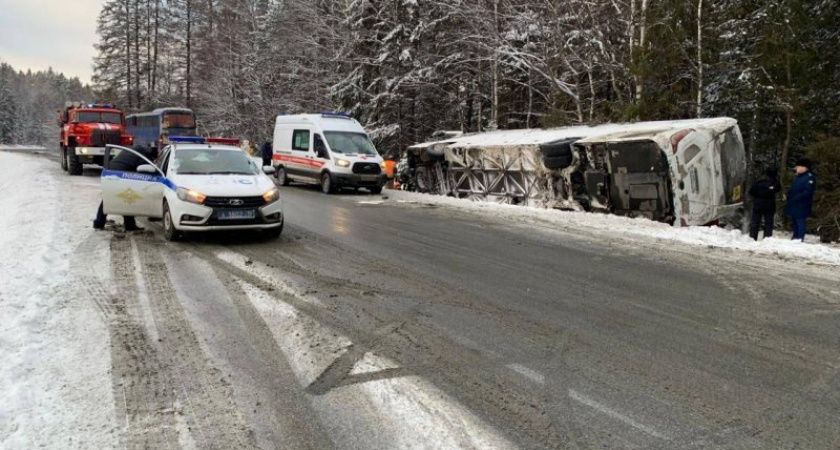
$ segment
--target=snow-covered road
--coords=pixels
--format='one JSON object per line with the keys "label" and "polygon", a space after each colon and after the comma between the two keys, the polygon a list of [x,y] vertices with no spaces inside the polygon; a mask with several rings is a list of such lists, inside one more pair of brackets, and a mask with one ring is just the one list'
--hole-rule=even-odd
{"label": "snow-covered road", "polygon": [[840,389],[840,280],[836,248],[772,241],[754,244],[726,231],[680,230],[628,219],[492,206],[400,193],[385,199],[361,195],[325,196],[303,187],[282,188],[289,226],[279,242],[253,237],[213,236],[176,244],[164,242],[157,223],[146,223],[150,231],[125,235],[116,225],[97,233],[89,225],[99,199],[97,171],[87,170],[84,177],[67,177],[53,161],[35,156],[0,152],[0,326],[0,449],[42,448],[479,449],[610,448],[614,449],[785,448],[834,449],[839,439]]}

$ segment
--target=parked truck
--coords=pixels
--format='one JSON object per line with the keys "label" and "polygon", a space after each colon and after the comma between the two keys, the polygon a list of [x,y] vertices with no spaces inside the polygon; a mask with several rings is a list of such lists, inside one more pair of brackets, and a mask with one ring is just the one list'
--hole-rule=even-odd
{"label": "parked truck", "polygon": [[133,144],[133,137],[126,132],[124,113],[111,104],[83,104],[79,102],[65,104],[65,108],[59,111],[58,119],[60,128],[60,161],[62,169],[72,175],[81,175],[84,164],[93,164],[102,165],[106,144],[129,146]]}

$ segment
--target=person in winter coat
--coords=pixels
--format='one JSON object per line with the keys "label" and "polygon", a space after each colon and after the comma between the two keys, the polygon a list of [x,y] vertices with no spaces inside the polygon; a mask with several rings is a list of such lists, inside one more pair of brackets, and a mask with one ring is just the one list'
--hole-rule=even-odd
{"label": "person in winter coat", "polygon": [[796,162],[795,170],[796,176],[792,185],[787,194],[787,200],[784,213],[792,218],[793,240],[804,240],[806,233],[806,220],[812,213],[813,200],[815,191],[817,186],[817,181],[815,175],[811,172],[812,162],[806,158],[802,158]]}
{"label": "person in winter coat", "polygon": [[773,232],[774,218],[776,211],[776,197],[781,190],[781,185],[778,179],[778,172],[775,167],[771,167],[765,170],[765,176],[754,183],[750,189],[749,193],[753,199],[753,206],[749,232],[751,238],[758,241],[758,234],[763,219],[763,224],[764,238],[771,237]]}
{"label": "person in winter coat", "polygon": [[262,144],[260,151],[261,151],[261,155],[263,162],[263,166],[272,166],[273,152],[272,141],[269,140]]}
{"label": "person in winter coat", "polygon": [[[126,151],[122,151],[108,163],[108,170],[131,172],[135,172],[140,165],[148,164],[148,162],[133,152]],[[103,229],[106,223],[107,217],[104,213],[104,202],[101,202],[98,209],[96,218],[93,222],[93,229]],[[157,156],[157,149],[144,145],[137,145],[132,148],[147,158],[148,160],[153,161]],[[124,216],[124,226],[126,231],[138,231],[144,229],[137,226],[134,216]]]}

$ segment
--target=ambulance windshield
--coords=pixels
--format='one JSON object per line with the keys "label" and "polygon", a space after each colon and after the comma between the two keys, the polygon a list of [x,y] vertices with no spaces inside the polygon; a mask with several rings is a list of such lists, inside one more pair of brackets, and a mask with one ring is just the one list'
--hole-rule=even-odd
{"label": "ambulance windshield", "polygon": [[347,155],[357,154],[362,155],[378,155],[377,150],[366,134],[362,133],[343,132],[331,131],[327,131],[324,133],[332,152]]}

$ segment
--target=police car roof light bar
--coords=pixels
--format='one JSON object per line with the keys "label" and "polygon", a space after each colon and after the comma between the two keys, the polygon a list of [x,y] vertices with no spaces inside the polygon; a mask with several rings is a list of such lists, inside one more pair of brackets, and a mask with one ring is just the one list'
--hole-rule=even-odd
{"label": "police car roof light bar", "polygon": [[171,136],[167,138],[170,143],[190,143],[201,144],[205,143],[205,138],[201,137],[189,136]]}
{"label": "police car roof light bar", "polygon": [[212,143],[230,145],[238,146],[240,144],[240,140],[235,138],[209,137],[205,139],[206,143]]}

